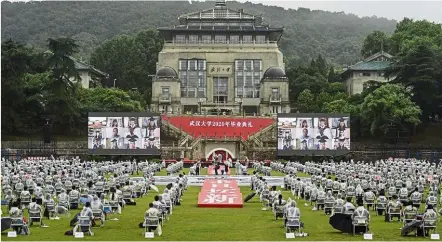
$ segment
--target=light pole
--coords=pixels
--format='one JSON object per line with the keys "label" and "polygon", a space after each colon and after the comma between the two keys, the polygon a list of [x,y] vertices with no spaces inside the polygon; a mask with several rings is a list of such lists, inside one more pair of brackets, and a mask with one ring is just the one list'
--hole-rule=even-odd
{"label": "light pole", "polygon": [[202,115],[202,102],[203,104],[205,102],[205,98],[200,98],[198,99],[199,109],[199,114]]}
{"label": "light pole", "polygon": [[239,104],[239,114],[242,115],[242,105],[243,101],[242,98],[238,97],[240,98],[235,98],[235,102]]}
{"label": "light pole", "polygon": [[113,86],[115,89],[116,85],[116,80],[118,79],[114,79],[113,82]]}

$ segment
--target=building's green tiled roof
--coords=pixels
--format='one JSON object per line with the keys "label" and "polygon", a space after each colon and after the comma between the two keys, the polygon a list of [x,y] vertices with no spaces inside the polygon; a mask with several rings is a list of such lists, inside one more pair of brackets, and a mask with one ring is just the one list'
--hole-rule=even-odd
{"label": "building's green tiled roof", "polygon": [[390,66],[391,62],[389,61],[372,61],[368,62],[360,62],[356,64],[349,67],[348,66],[348,70],[365,71],[363,70],[370,71],[379,71],[387,69]]}
{"label": "building's green tiled roof", "polygon": [[108,74],[101,71],[97,69],[90,65],[83,63],[72,57],[71,58],[75,63],[75,68],[78,70],[88,70],[97,75],[104,76],[108,75]]}

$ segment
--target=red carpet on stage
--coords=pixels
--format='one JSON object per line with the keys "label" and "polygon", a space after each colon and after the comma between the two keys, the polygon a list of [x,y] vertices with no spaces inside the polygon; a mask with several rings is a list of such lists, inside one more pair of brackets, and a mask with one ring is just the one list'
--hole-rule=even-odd
{"label": "red carpet on stage", "polygon": [[242,195],[238,186],[237,182],[234,180],[226,180],[208,179],[204,181],[200,194],[199,192],[198,199],[198,207],[228,208],[243,208],[243,202]]}
{"label": "red carpet on stage", "polygon": [[[215,167],[214,165],[210,165],[208,168],[208,175],[215,175]],[[218,170],[218,175],[224,174],[221,172],[226,170],[224,165],[220,165],[220,168]],[[229,175],[230,175],[231,169],[228,169],[228,170],[227,174],[225,172],[224,175]]]}

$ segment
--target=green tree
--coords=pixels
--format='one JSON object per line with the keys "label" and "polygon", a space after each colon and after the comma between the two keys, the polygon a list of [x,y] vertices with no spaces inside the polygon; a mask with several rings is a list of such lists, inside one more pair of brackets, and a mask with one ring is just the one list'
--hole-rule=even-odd
{"label": "green tree", "polygon": [[421,108],[423,117],[426,118],[434,112],[441,109],[440,108],[442,101],[441,97],[442,93],[441,87],[442,73],[442,63],[439,55],[429,46],[421,45],[411,50],[403,57],[399,57],[397,60],[386,73],[387,76],[394,78],[392,82],[402,84],[412,90],[412,100]]}
{"label": "green tree", "polygon": [[315,103],[315,98],[311,91],[307,89],[300,93],[296,103],[296,108],[301,112],[307,113],[309,112],[313,112],[319,109],[318,108],[316,101]]}
{"label": "green tree", "polygon": [[1,96],[2,104],[1,108],[2,122],[2,132],[12,132],[17,129],[22,125],[21,112],[23,109],[23,99],[25,98],[24,89],[24,82],[23,77],[30,69],[30,65],[32,58],[32,51],[21,44],[10,40],[2,43],[1,49],[2,51],[1,60]]}
{"label": "green tree", "polygon": [[342,82],[342,80],[341,76],[337,73],[336,74],[335,70],[333,66],[330,66],[328,73],[328,81],[329,83]]}
{"label": "green tree", "polygon": [[442,28],[441,24],[433,23],[426,20],[412,21],[414,20],[406,18],[398,23],[396,29],[394,33],[391,37],[392,43],[392,54],[397,55],[404,56],[411,50],[415,49],[419,46],[425,46],[430,47],[434,49],[442,50]]}
{"label": "green tree", "polygon": [[150,103],[151,95],[151,80],[149,76],[155,74],[158,55],[162,48],[163,42],[159,34],[156,30],[150,30],[139,32],[136,36],[120,35],[105,43],[95,50],[91,58],[91,63],[99,69],[109,73],[111,80],[116,79],[116,86],[125,90],[130,90],[135,87],[141,92],[148,103]]}
{"label": "green tree", "polygon": [[76,125],[75,119],[79,117],[78,109],[79,105],[78,101],[75,97],[77,91],[81,88],[79,83],[80,77],[76,68],[75,63],[71,56],[75,55],[78,51],[78,46],[73,39],[65,38],[53,39],[51,37],[48,41],[49,54],[48,52],[47,66],[52,70],[52,77],[49,83],[46,83],[45,89],[47,96],[47,103],[45,106],[47,114],[55,115],[53,122],[55,125],[55,129],[60,131],[68,127],[72,131],[76,129],[75,123]]}
{"label": "green tree", "polygon": [[362,46],[361,53],[364,58],[368,57],[382,50],[389,52],[391,47],[391,44],[389,38],[384,32],[376,30],[368,35],[365,39]]}
{"label": "green tree", "polygon": [[384,135],[387,131],[389,125],[395,125],[404,129],[408,126],[417,126],[420,122],[419,117],[421,113],[420,109],[410,98],[410,93],[403,86],[395,84],[387,84],[376,89],[373,93],[366,96],[361,106],[361,120],[363,124],[369,127],[372,135]]}

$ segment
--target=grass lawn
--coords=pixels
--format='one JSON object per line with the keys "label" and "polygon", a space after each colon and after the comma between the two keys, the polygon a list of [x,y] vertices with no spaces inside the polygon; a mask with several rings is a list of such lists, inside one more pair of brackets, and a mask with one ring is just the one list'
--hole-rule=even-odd
{"label": "grass lawn", "polygon": [[[197,208],[197,198],[201,187],[189,187],[183,197],[182,205],[177,207],[163,228],[163,235],[154,239],[170,241],[195,240],[215,241],[224,240],[272,241],[279,240],[286,240],[282,220],[275,221],[271,211],[261,211],[262,206],[257,195],[249,203],[245,203],[243,208],[228,209],[224,208]],[[92,228],[95,233],[93,237],[85,236],[84,240],[110,240],[114,241],[145,240],[141,230],[137,224],[141,222],[148,203],[152,201],[155,191],[137,201],[137,206],[125,206],[122,215],[118,215],[119,221],[107,221],[103,228],[98,227]],[[312,211],[312,206],[305,206],[303,201],[298,201],[302,216],[302,220],[305,224],[305,230],[310,236],[297,238],[295,240],[320,240],[325,241],[362,240],[362,236],[345,235],[333,229],[328,223],[328,217],[321,211]],[[75,240],[72,236],[65,236],[64,232],[71,229],[69,225],[69,218],[63,217],[59,221],[43,221],[51,227],[47,228],[31,227],[31,235],[14,238],[7,238],[3,232],[0,239],[8,241],[30,241],[52,241]],[[401,223],[396,222],[388,223],[384,222],[384,217],[376,216],[372,211],[372,220],[370,228],[374,236],[374,240],[390,241],[405,240],[415,241],[424,239],[412,236],[404,238],[400,236]],[[250,192],[250,187],[240,187],[244,198]],[[284,198],[288,198],[290,194],[283,190]],[[73,215],[79,211],[71,211]]]}

